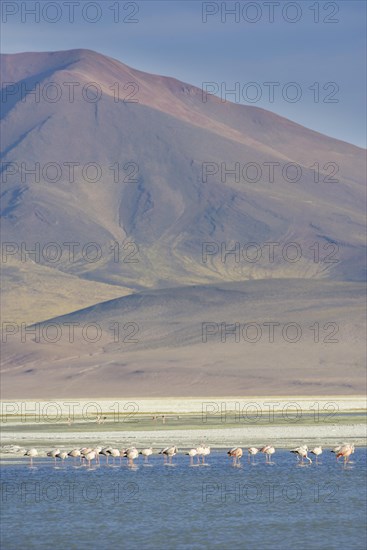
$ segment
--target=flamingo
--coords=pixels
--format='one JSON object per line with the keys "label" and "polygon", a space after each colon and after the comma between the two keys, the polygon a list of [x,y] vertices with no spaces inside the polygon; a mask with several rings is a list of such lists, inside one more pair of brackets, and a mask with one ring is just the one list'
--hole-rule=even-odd
{"label": "flamingo", "polygon": [[102,447],[100,446],[98,446],[94,448],[93,451],[96,452],[96,463],[100,464],[100,461],[99,456],[102,449]]}
{"label": "flamingo", "polygon": [[254,458],[255,460],[255,456],[259,451],[259,449],[255,447],[249,447],[248,450],[248,461],[250,464],[250,456],[253,456],[252,463],[255,464]]}
{"label": "flamingo", "polygon": [[205,464],[205,456],[208,456],[209,455],[211,451],[210,446],[204,446],[204,449],[202,455],[202,464]]}
{"label": "flamingo", "polygon": [[339,445],[337,446],[332,449],[331,450],[330,452],[334,453],[336,456],[337,454],[340,450],[342,446],[343,445]]}
{"label": "flamingo", "polygon": [[336,456],[337,456],[337,460],[339,457],[343,457],[344,459],[344,468],[350,459],[350,456],[353,452],[354,454],[354,445],[352,444],[346,444],[341,447]]}
{"label": "flamingo", "polygon": [[121,456],[119,450],[115,448],[112,448],[109,452],[113,459],[113,465],[115,465],[115,460],[116,458]]}
{"label": "flamingo", "polygon": [[167,459],[167,454],[166,454],[169,448],[170,447],[167,447],[163,449],[157,454],[163,454],[164,458],[164,463],[166,463]]}
{"label": "flamingo", "polygon": [[122,465],[122,458],[127,456],[126,455],[126,454],[128,450],[126,447],[125,449],[121,449],[120,452],[120,462]]}
{"label": "flamingo", "polygon": [[266,456],[266,463],[271,464],[272,464],[271,459],[270,461],[270,456],[275,453],[275,449],[274,447],[270,445],[267,445],[258,450],[260,451],[258,452],[264,453]]}
{"label": "flamingo", "polygon": [[172,464],[172,460],[173,456],[175,456],[178,452],[178,448],[175,446],[173,446],[169,448],[166,453],[168,457],[169,463],[170,464]]}
{"label": "flamingo", "polygon": [[68,457],[68,453],[66,451],[62,451],[56,455],[56,458],[59,458],[62,462],[63,465],[65,459]]}
{"label": "flamingo", "polygon": [[134,466],[134,461],[137,457],[138,459],[139,454],[138,450],[134,447],[130,448],[125,451],[125,456],[127,457],[129,462],[129,466]]}
{"label": "flamingo", "polygon": [[87,454],[93,451],[93,449],[88,447],[84,447],[80,449],[81,457],[81,461],[83,465],[85,459]]}
{"label": "flamingo", "polygon": [[96,459],[96,452],[94,450],[90,450],[84,454],[84,457],[88,462],[89,469],[91,466],[91,461],[95,459]]}
{"label": "flamingo", "polygon": [[336,461],[338,461],[338,456],[337,456],[342,447],[348,445],[348,444],[344,442],[345,443],[341,443],[343,444],[338,445],[332,449],[331,448],[331,452],[335,454],[336,456]]}
{"label": "flamingo", "polygon": [[200,463],[200,457],[202,457],[203,458],[205,450],[205,448],[203,444],[200,444],[196,449],[196,453],[198,464]]}
{"label": "flamingo", "polygon": [[148,461],[148,457],[152,455],[153,454],[153,450],[151,446],[150,448],[146,448],[141,450],[139,453],[140,454],[143,456],[144,456],[144,462],[147,463]]}
{"label": "flamingo", "polygon": [[227,454],[228,456],[233,458],[233,466],[239,465],[239,462],[243,454],[243,452],[242,448],[238,447],[234,448],[233,448],[227,452]]}
{"label": "flamingo", "polygon": [[315,447],[309,452],[312,453],[315,457],[316,455],[316,459],[315,463],[318,464],[318,458],[322,453],[322,447],[320,446],[316,447]]}
{"label": "flamingo", "polygon": [[304,454],[306,448],[308,450],[307,446],[306,445],[302,445],[300,446],[290,450],[290,452],[296,454],[297,458],[297,461],[300,461],[301,456]]}
{"label": "flamingo", "polygon": [[301,458],[301,464],[304,464],[304,459],[307,459],[311,464],[312,462],[312,460],[308,457],[307,452],[308,454],[308,449],[307,445],[303,445],[301,446],[293,449],[289,452],[296,454],[297,456],[298,462]]}
{"label": "flamingo", "polygon": [[106,457],[106,463],[108,466],[108,460],[109,456],[111,453],[112,447],[108,446],[101,449],[99,453],[100,454]]}
{"label": "flamingo", "polygon": [[203,444],[201,444],[197,447],[196,452],[197,450],[198,464],[200,461],[200,456],[202,460],[202,464],[206,463],[205,462],[205,456],[209,455],[211,451],[210,452],[210,447]]}
{"label": "flamingo", "polygon": [[68,454],[68,456],[72,457],[75,465],[76,461],[76,458],[80,458],[81,460],[81,453],[79,449],[72,449]]}
{"label": "flamingo", "polygon": [[191,449],[185,454],[188,455],[190,458],[190,465],[193,466],[193,462],[194,458],[197,454],[197,449],[193,449],[195,448]]}
{"label": "flamingo", "polygon": [[24,456],[28,456],[30,459],[30,467],[33,467],[33,458],[37,457],[38,456],[38,452],[37,449],[33,448],[30,449],[25,451]]}
{"label": "flamingo", "polygon": [[61,451],[61,450],[57,448],[52,450],[47,453],[47,456],[53,458],[54,460],[54,464],[56,467],[56,461],[57,457]]}
{"label": "flamingo", "polygon": [[166,457],[168,457],[169,461],[169,464],[172,464],[172,457],[177,454],[178,450],[176,446],[171,446],[173,447],[168,447],[162,450],[159,454],[163,454],[165,458],[165,463],[167,463],[167,461]]}
{"label": "flamingo", "polygon": [[87,453],[91,453],[93,451],[92,447],[83,447],[80,451],[82,455],[86,455]]}

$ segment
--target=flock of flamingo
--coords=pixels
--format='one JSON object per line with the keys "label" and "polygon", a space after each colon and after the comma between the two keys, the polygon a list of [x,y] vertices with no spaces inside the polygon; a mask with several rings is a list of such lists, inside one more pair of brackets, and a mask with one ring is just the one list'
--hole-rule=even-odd
{"label": "flock of flamingo", "polygon": [[[310,450],[309,450],[307,445],[302,445],[290,450],[290,452],[296,455],[299,463],[303,465],[306,459],[311,465],[312,459],[307,455],[310,453],[315,456],[315,463],[319,464],[318,458],[323,452],[322,446],[317,446]],[[340,457],[343,457],[345,466],[349,462],[351,454],[355,453],[355,445],[353,444],[344,443],[333,448],[330,452],[335,453],[337,462]],[[248,459],[249,463],[251,455],[253,464],[257,453],[264,453],[266,458],[266,463],[273,464],[271,461],[271,457],[275,452],[275,447],[268,445],[261,448],[254,447],[250,447],[247,449],[248,453]],[[237,447],[232,449],[227,454],[234,459],[233,460],[234,465],[237,465],[243,454],[242,448]]]}
{"label": "flock of flamingo", "polygon": [[[152,447],[146,448],[139,451],[136,447],[132,447],[120,450],[111,446],[103,447],[98,446],[93,448],[75,448],[69,452],[61,450],[57,448],[47,452],[47,456],[54,459],[55,465],[59,459],[63,463],[69,457],[73,457],[74,463],[79,459],[80,465],[87,464],[90,468],[93,461],[99,465],[100,463],[100,455],[105,456],[107,466],[109,463],[111,457],[114,466],[117,458],[122,465],[122,459],[126,458],[130,467],[134,467],[134,462],[140,455],[144,456],[145,463],[147,463],[149,458],[153,453]],[[306,445],[302,445],[289,451],[296,455],[299,463],[303,466],[306,460],[311,464],[312,460],[307,453],[314,455],[316,464],[319,464],[318,457],[322,454],[323,450],[321,446],[314,447],[310,451]],[[183,453],[190,457],[190,465],[194,465],[194,459],[196,456],[197,464],[205,464],[205,457],[209,455],[211,451],[210,447],[201,443],[199,446]],[[248,462],[254,464],[256,454],[261,453],[265,454],[265,463],[272,464],[271,457],[275,452],[275,448],[271,445],[267,445],[260,448],[254,447],[247,448],[248,458]],[[337,462],[342,456],[345,467],[350,460],[350,456],[355,452],[355,445],[345,443],[331,449],[331,453],[335,453]],[[177,446],[171,446],[163,449],[157,453],[163,455],[165,464],[172,464],[172,458],[179,453]],[[233,466],[239,466],[244,450],[240,447],[234,447],[227,452],[228,456],[233,459]],[[33,467],[33,460],[39,454],[36,448],[30,448],[23,455],[30,458],[30,466]]]}

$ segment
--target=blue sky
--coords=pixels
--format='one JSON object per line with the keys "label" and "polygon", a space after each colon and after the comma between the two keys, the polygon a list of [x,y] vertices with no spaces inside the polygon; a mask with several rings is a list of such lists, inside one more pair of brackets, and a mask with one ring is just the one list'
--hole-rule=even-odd
{"label": "blue sky", "polygon": [[[39,2],[40,21],[35,23],[35,16],[25,11],[36,7],[37,2],[2,1],[2,51],[8,53],[26,51],[46,51],[79,48],[89,48],[114,57],[129,65],[144,71],[168,75],[201,87],[204,82],[215,82],[223,92],[239,85],[239,97],[229,96],[229,99],[263,107],[323,133],[362,146],[366,145],[365,119],[366,66],[366,2],[347,0],[335,2],[299,0],[298,2],[276,1],[237,2],[227,0],[225,7],[237,10],[237,16],[225,12],[224,2],[203,2],[199,0],[163,1],[148,0],[135,2],[108,0],[94,2],[74,1],[74,22],[69,21],[70,7],[62,0],[52,2],[47,0]],[[274,88],[274,101],[269,101],[270,86],[268,82],[277,83]],[[299,101],[290,101],[298,93]],[[272,23],[270,9],[275,10]],[[95,17],[100,19],[94,23],[90,21]],[[250,103],[257,94],[258,101]],[[124,19],[136,19],[135,23]]]}

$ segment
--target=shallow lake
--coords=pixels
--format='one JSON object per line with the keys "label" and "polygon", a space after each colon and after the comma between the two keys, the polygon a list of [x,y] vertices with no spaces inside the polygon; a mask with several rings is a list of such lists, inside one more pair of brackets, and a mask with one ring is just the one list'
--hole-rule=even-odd
{"label": "shallow lake", "polygon": [[318,465],[298,466],[296,457],[287,451],[278,450],[273,457],[274,464],[266,465],[264,456],[256,457],[256,465],[249,465],[245,456],[242,460],[242,467],[234,467],[224,451],[213,451],[207,459],[207,465],[190,467],[188,457],[180,454],[173,458],[173,466],[164,466],[162,456],[152,456],[148,466],[144,465],[141,456],[134,470],[126,465],[106,466],[104,456],[99,467],[75,466],[71,458],[55,468],[52,459],[37,458],[32,469],[26,459],[1,460],[1,546],[3,550],[38,549],[122,548],[127,549],[212,549],[253,550],[266,547],[282,550],[290,550],[296,547],[323,550],[346,548],[366,550],[366,448],[357,448],[350,465],[344,469],[342,462],[336,464],[335,455],[325,450]]}

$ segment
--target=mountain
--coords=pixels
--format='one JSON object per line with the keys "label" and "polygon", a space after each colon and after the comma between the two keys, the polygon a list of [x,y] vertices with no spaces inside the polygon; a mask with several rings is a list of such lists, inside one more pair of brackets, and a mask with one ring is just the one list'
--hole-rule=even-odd
{"label": "mountain", "polygon": [[[275,300],[280,279],[284,280],[282,288],[297,288],[295,278],[307,292],[300,311],[307,311],[307,302],[327,288],[327,296],[320,295],[314,321],[329,318],[329,296],[335,286],[335,301],[342,303],[342,318],[353,324],[346,311],[350,289],[362,296],[359,282],[365,279],[365,159],[364,150],[313,131],[262,109],[225,102],[195,87],[171,78],[144,73],[88,49],[57,52],[8,54],[1,56],[1,117],[2,131],[1,200],[3,260],[3,321],[30,324],[68,314],[85,316],[79,310],[102,303],[96,314],[111,319],[110,307],[136,307],[140,322],[166,315],[165,323],[144,348],[135,347],[135,353],[159,356],[164,363],[187,347],[170,332],[181,305],[188,320],[205,312],[218,288],[228,295],[228,308],[237,305],[227,285],[241,284],[241,296],[265,287],[270,294],[262,315],[268,319],[282,318],[282,306]],[[29,361],[42,360],[46,346],[19,347],[9,341],[5,362],[15,368],[6,371],[9,393],[14,382],[28,388]],[[187,360],[201,373],[205,362],[193,360],[206,354],[194,338]],[[55,344],[51,352],[69,361],[68,351]],[[168,395],[183,378],[176,369],[177,380],[167,384]],[[155,295],[154,309],[145,310],[146,296]],[[69,390],[76,393],[83,388],[72,376]],[[235,348],[232,367],[239,368],[241,353]],[[54,392],[61,391],[65,382],[60,373]],[[175,294],[184,292],[185,300],[176,305]],[[192,379],[188,377],[185,392],[192,391]],[[229,308],[216,314],[231,317]],[[350,357],[350,361],[359,369],[359,359]],[[36,389],[39,378],[31,367]],[[162,389],[162,377],[157,375],[157,387]],[[82,352],[76,356],[89,364]],[[334,387],[342,387],[340,376]],[[225,254],[235,248],[236,254]]]}
{"label": "mountain", "polygon": [[2,374],[2,390],[8,398],[20,398],[26,394],[28,398],[131,397],[168,396],[311,395],[359,394],[365,382],[364,346],[365,324],[362,283],[351,283],[309,280],[264,280],[144,291],[109,301],[54,319],[13,335],[8,334]]}

